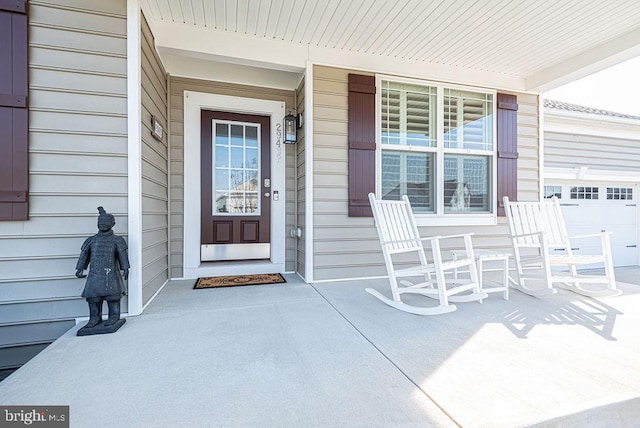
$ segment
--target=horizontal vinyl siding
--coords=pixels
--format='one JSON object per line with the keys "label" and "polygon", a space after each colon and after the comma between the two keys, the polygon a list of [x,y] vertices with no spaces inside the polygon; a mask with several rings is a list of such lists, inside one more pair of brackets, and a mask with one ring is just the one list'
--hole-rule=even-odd
{"label": "horizontal vinyl siding", "polygon": [[572,168],[587,167],[603,170],[636,171],[640,170],[640,132],[637,139],[627,139],[568,133],[553,132],[545,131],[544,136],[544,161],[546,167]]}
{"label": "horizontal vinyl siding", "polygon": [[[314,204],[314,280],[325,280],[377,276],[386,276],[386,271],[373,218],[348,218],[348,124],[347,120],[348,106],[348,74],[355,71],[316,66],[314,70],[314,159]],[[539,191],[538,110],[538,96],[525,94],[517,94],[519,106],[518,117],[518,199],[523,200],[537,200]],[[427,236],[473,232],[474,247],[511,252],[505,218],[498,218],[498,226],[476,226],[426,227],[419,229],[422,235]],[[444,255],[448,256],[450,247],[444,247]],[[462,242],[453,242],[456,247]]]}
{"label": "horizontal vinyl siding", "polygon": [[[0,222],[0,338],[0,359],[24,359],[74,325],[74,318],[88,316],[87,302],[80,297],[85,280],[75,278],[75,266],[83,240],[97,232],[97,207],[101,205],[116,218],[115,233],[127,237],[127,126],[126,71],[126,1],[46,0],[31,0],[29,4],[29,68],[30,78],[29,101],[30,220],[23,222]],[[123,313],[127,311],[126,299],[122,299]]]}
{"label": "horizontal vinyl siding", "polygon": [[160,142],[152,136],[152,116],[156,116],[166,133],[167,129],[167,97],[168,83],[165,70],[154,48],[154,39],[147,22],[143,18],[141,35],[142,63],[141,83],[142,87],[142,230],[142,292],[143,304],[146,304],[149,300],[169,278],[169,206],[168,139],[166,134]]}
{"label": "horizontal vinyl siding", "polygon": [[518,162],[518,200],[523,201],[535,201],[539,199],[540,173],[540,152],[539,140],[540,132],[538,124],[539,118],[539,113],[538,96],[529,94],[512,93],[517,96],[518,108],[518,151],[519,155]]}
{"label": "horizontal vinyl siding", "polygon": [[290,231],[296,227],[297,220],[296,211],[296,196],[297,192],[296,187],[296,145],[289,144],[285,146],[286,164],[286,182],[285,186],[286,190],[286,201],[285,208],[286,212],[285,223],[285,271],[292,272],[296,270],[297,250],[297,240],[291,236]]}
{"label": "horizontal vinyl siding", "polygon": [[313,226],[314,248],[313,263],[314,269],[313,276],[315,280],[383,275],[385,271],[372,218],[348,218],[348,74],[353,71],[342,69],[315,66],[313,72],[313,175]]}
{"label": "horizontal vinyl siding", "polygon": [[[170,219],[170,266],[172,279],[183,277],[184,214],[184,91],[190,91],[284,102],[287,111],[294,108],[294,92],[292,91],[193,79],[170,76],[169,84],[170,96],[169,101],[170,111],[169,115],[170,125]],[[286,268],[293,270],[295,265],[295,241],[290,236],[288,231],[293,227],[295,221],[293,201],[287,199],[286,235]],[[295,152],[297,145],[286,145],[286,194],[288,199],[293,193],[295,176],[291,175],[295,170],[289,166],[294,164]]]}

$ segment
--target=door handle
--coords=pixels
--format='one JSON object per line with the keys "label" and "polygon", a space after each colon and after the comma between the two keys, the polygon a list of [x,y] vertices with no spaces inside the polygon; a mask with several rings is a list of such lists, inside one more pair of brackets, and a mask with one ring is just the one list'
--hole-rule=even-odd
{"label": "door handle", "polygon": [[267,198],[270,197],[270,193],[268,192],[266,192],[262,195]]}

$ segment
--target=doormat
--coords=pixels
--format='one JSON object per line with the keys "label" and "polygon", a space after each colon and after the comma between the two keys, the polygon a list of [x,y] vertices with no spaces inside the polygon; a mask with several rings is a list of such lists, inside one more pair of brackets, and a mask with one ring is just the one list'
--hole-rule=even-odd
{"label": "doormat", "polygon": [[245,275],[231,276],[209,277],[199,278],[194,286],[194,289],[240,286],[249,285],[255,285],[270,284],[285,283],[286,281],[282,275],[278,273],[273,274],[265,274]]}

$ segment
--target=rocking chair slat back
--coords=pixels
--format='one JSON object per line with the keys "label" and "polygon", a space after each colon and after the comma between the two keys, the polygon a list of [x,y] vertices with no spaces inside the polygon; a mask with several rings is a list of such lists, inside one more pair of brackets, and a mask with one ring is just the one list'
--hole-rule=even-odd
{"label": "rocking chair slat back", "polygon": [[546,233],[547,243],[552,246],[564,246],[567,242],[567,238],[568,234],[559,203],[557,199],[538,202],[525,202],[511,203],[509,206],[509,214],[508,218],[511,230],[514,231],[516,241],[520,244],[527,244],[536,245],[540,244],[540,238],[536,233],[544,231]]}
{"label": "rocking chair slat back", "polygon": [[404,200],[400,201],[386,201],[379,201],[373,211],[375,220],[378,225],[378,231],[381,242],[385,243],[386,249],[389,253],[394,253],[414,251],[423,251],[417,228],[413,220],[413,216],[408,211],[408,205]]}
{"label": "rocking chair slat back", "polygon": [[[599,296],[620,294],[616,287],[609,238],[606,232],[592,235],[596,238],[600,237],[601,251],[594,254],[573,254],[571,240],[579,237],[570,237],[563,217],[559,201],[556,197],[536,202],[511,202],[505,196],[504,204],[510,230],[518,277],[518,286],[522,291],[535,295],[543,295],[542,293],[555,292],[551,283],[569,284],[572,290],[587,295]],[[604,264],[605,275],[578,275],[577,266],[591,267],[600,263]],[[603,290],[589,290],[582,288],[580,283],[607,283]],[[527,282],[534,282],[538,279],[543,279],[545,284],[544,289],[527,288]],[[543,275],[536,279],[534,269],[543,269]],[[551,270],[552,265],[556,267],[562,267],[569,272]],[[527,248],[527,254],[521,253],[520,248]],[[531,268],[531,273],[524,271]]]}

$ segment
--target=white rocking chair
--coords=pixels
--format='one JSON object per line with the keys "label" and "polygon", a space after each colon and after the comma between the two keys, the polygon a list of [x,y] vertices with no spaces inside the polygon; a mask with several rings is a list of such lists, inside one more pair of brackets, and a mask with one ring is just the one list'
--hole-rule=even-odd
{"label": "white rocking chair", "polygon": [[[616,287],[609,237],[609,232],[569,237],[558,199],[556,197],[538,202],[511,202],[504,196],[504,204],[509,226],[517,271],[517,278],[514,287],[528,294],[538,297],[557,293],[557,289],[552,286],[554,284],[580,294],[592,297],[607,297],[622,294]],[[601,242],[601,254],[577,255],[573,253],[572,240],[599,237]],[[604,275],[578,275],[577,266],[590,265],[604,263]],[[604,286],[584,288],[585,283],[604,284]],[[564,270],[552,269],[560,267]]]}
{"label": "white rocking chair", "polygon": [[[392,297],[391,299],[372,288],[367,288],[366,291],[390,306],[403,311],[420,315],[434,315],[456,311],[456,306],[448,302],[462,302],[479,301],[487,297],[486,293],[480,292],[470,233],[450,236],[435,236],[427,238],[420,238],[408,197],[404,195],[401,201],[375,199],[375,195],[371,192],[369,196],[388,274]],[[440,241],[452,239],[463,240],[466,255],[455,260],[444,261],[441,254]],[[424,307],[411,305],[402,301],[402,295],[411,293],[425,296],[440,300],[438,306]],[[407,265],[407,260],[402,260],[403,268],[398,269],[394,267],[393,255],[414,253],[413,265]],[[469,279],[444,278],[447,271],[453,272],[462,267],[467,268]],[[434,262],[428,264],[422,241],[430,241]],[[415,283],[399,278],[411,278],[419,278],[420,282]]]}

